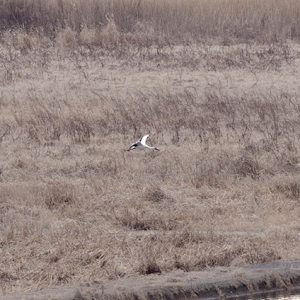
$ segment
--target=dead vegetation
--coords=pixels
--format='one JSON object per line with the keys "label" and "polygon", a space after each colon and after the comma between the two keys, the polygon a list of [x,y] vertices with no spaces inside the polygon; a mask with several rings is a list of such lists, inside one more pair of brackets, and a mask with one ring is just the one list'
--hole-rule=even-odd
{"label": "dead vegetation", "polygon": [[[234,0],[206,0],[198,1],[194,0],[187,3],[183,0],[169,1],[135,0],[92,0],[87,2],[80,0],[57,0],[42,2],[31,0],[21,1],[17,0],[9,1],[1,0],[0,29],[23,28],[27,31],[36,30],[52,38],[59,30],[66,30],[63,34],[67,36],[68,45],[73,46],[74,36],[71,30],[78,34],[82,32],[86,33],[81,41],[90,45],[91,36],[96,36],[94,30],[106,27],[109,39],[113,35],[123,44],[123,36],[116,34],[117,30],[127,35],[132,42],[136,41],[135,33],[142,33],[139,43],[143,40],[144,47],[150,41],[169,43],[177,40],[189,43],[195,40],[199,41],[209,38],[219,38],[224,45],[229,45],[235,40],[278,41],[288,39],[299,39],[299,25],[298,15],[300,7],[298,0],[287,1],[283,0],[277,1],[275,6],[273,0],[246,0],[241,3]],[[24,43],[31,44],[25,38]]]}
{"label": "dead vegetation", "polygon": [[[263,262],[282,258],[299,259],[299,162],[299,48],[297,44],[289,41],[298,39],[298,23],[292,17],[300,8],[297,1],[279,1],[282,11],[273,7],[269,1],[245,1],[241,4],[234,1],[203,1],[201,7],[193,1],[156,2],[148,1],[120,1],[129,14],[122,13],[116,1],[91,1],[87,4],[79,1],[23,1],[1,2],[0,71],[0,279],[2,291],[38,289],[47,286],[98,279],[111,279],[138,274],[162,273],[175,269],[190,271],[213,267]],[[123,152],[133,139],[150,132],[149,142],[160,146],[161,152],[143,151]],[[217,26],[208,26],[207,17],[213,23],[222,20]],[[177,27],[171,26],[176,16]]]}

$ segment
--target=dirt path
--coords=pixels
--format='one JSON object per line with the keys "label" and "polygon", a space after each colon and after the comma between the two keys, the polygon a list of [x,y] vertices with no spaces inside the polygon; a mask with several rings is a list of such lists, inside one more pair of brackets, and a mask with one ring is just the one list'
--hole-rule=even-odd
{"label": "dirt path", "polygon": [[152,275],[127,278],[114,281],[102,282],[95,281],[90,283],[81,284],[76,286],[72,285],[45,289],[40,291],[25,293],[18,293],[1,295],[0,299],[13,300],[11,299],[28,300],[32,300],[36,299],[41,300],[58,300],[62,299],[67,300],[116,299],[184,299],[197,296],[206,297],[217,297],[249,293],[277,289],[287,289],[295,287],[300,284],[300,262],[284,261],[276,261],[241,267],[218,268],[214,268],[201,271],[185,272],[179,270],[160,275]]}

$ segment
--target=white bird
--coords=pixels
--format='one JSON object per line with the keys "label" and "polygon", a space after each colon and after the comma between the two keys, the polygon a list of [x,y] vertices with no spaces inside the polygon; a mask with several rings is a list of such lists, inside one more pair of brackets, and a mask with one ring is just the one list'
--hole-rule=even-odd
{"label": "white bird", "polygon": [[137,142],[132,144],[129,148],[128,150],[124,150],[126,151],[130,151],[136,149],[142,150],[146,148],[152,149],[160,151],[158,148],[149,146],[146,143],[146,141],[149,135],[149,134],[146,135],[140,138]]}

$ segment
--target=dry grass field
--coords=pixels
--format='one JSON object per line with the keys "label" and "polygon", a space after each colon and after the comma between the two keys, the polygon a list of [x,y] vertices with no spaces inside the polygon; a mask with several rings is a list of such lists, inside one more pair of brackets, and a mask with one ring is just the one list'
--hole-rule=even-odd
{"label": "dry grass field", "polygon": [[[191,271],[217,266],[241,265],[283,259],[300,259],[300,163],[300,48],[297,42],[300,35],[300,2],[283,0],[218,0],[166,1],[140,0],[104,1],[97,0],[8,1],[0,0],[0,285],[3,293],[40,289],[47,286],[96,280],[111,280],[126,276],[166,272],[176,269]],[[141,136],[149,133],[148,144],[157,146],[161,151],[124,151]]]}

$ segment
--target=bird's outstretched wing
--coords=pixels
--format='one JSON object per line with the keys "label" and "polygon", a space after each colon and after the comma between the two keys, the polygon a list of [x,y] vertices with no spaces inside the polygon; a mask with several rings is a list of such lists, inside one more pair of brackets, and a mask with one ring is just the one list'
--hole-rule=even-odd
{"label": "bird's outstretched wing", "polygon": [[139,143],[140,142],[143,144],[145,144],[147,139],[149,135],[150,134],[148,134],[144,136],[139,139]]}
{"label": "bird's outstretched wing", "polygon": [[133,150],[137,147],[137,143],[134,143],[129,147],[130,148],[124,151],[129,151]]}

